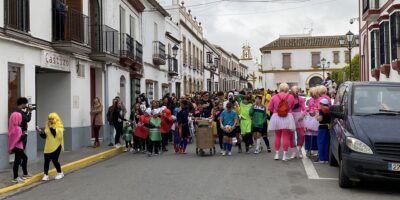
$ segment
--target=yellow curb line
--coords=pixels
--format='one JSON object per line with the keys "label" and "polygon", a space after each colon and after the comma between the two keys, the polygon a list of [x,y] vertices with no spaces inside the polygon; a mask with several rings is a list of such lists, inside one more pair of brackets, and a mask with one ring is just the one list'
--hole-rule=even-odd
{"label": "yellow curb line", "polygon": [[[92,163],[121,153],[123,152],[123,148],[122,147],[120,148],[116,148],[99,153],[79,160],[66,164],[62,166],[62,170],[64,173],[78,169],[87,166]],[[24,182],[16,184],[6,187],[0,189],[0,195],[16,190],[20,188],[25,187],[34,183],[41,181],[42,177],[43,177],[43,173],[38,173],[31,178],[24,181]],[[56,175],[56,171],[57,170],[53,169],[49,171],[49,176],[54,176]]]}

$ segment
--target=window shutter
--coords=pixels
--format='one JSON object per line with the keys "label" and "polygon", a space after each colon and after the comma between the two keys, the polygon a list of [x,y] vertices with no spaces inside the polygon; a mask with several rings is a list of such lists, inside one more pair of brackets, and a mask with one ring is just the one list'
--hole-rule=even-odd
{"label": "window shutter", "polygon": [[371,69],[375,69],[376,67],[376,59],[375,55],[376,51],[375,47],[376,41],[376,34],[375,36],[376,31],[372,31],[371,34],[371,45],[370,43],[371,47]]}

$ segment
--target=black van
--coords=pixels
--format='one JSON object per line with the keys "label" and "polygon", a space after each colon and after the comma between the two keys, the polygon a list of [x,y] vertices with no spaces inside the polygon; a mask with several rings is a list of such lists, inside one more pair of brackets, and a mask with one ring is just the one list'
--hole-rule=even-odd
{"label": "black van", "polygon": [[376,82],[346,82],[339,87],[334,105],[331,108],[332,122],[330,142],[329,164],[332,166],[339,166],[339,183],[340,187],[348,187],[352,186],[353,182],[358,182],[362,180],[375,180],[379,179],[390,180],[400,180],[400,83]]}

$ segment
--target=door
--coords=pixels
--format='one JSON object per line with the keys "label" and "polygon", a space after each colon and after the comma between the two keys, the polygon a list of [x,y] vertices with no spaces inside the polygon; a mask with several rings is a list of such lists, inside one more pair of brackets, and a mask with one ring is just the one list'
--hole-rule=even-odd
{"label": "door", "polygon": [[90,12],[91,34],[92,32],[91,39],[91,45],[93,49],[98,50],[100,49],[99,45],[100,45],[101,21],[100,11],[100,7],[98,3],[98,0],[90,0]]}
{"label": "door", "polygon": [[15,109],[17,106],[17,100],[20,96],[21,98],[21,71],[19,67],[9,65],[8,68],[8,115],[9,117],[13,109]]}
{"label": "door", "polygon": [[181,84],[182,83],[178,82],[176,84],[176,94],[177,98],[180,98],[181,94]]}

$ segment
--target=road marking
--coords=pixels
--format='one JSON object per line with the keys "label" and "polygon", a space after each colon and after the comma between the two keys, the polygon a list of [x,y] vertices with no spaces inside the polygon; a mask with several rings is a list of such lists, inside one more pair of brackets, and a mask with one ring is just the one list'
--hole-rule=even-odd
{"label": "road marking", "polygon": [[[313,180],[338,180],[338,178],[328,178],[320,177],[311,160],[307,158],[301,159],[304,166],[306,173],[308,177],[308,179]],[[302,151],[303,155],[306,155],[304,147],[303,146]]]}

